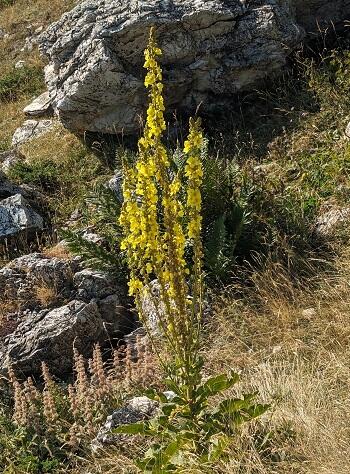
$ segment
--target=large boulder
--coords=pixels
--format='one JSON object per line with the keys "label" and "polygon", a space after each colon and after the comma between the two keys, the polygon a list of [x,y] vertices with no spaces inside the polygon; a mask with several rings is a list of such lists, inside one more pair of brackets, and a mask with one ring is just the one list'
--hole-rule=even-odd
{"label": "large boulder", "polygon": [[75,133],[82,134],[86,131],[106,133],[136,134],[140,129],[140,119],[145,111],[146,95],[144,86],[143,51],[146,45],[150,26],[155,25],[158,42],[163,51],[161,62],[164,71],[166,103],[170,114],[175,111],[192,114],[200,104],[202,112],[213,113],[225,105],[227,97],[239,91],[253,88],[261,79],[279,74],[285,65],[289,53],[299,44],[303,37],[303,28],[296,24],[288,1],[264,0],[135,0],[89,0],[80,4],[47,29],[38,40],[40,51],[50,60],[46,70],[46,80],[53,106],[63,124]]}
{"label": "large boulder", "polygon": [[39,253],[33,253],[15,259],[0,269],[0,304],[5,303],[2,307],[10,309],[2,315],[9,322],[6,328],[7,338],[0,338],[0,371],[6,371],[11,363],[23,376],[39,373],[41,361],[45,361],[56,375],[63,376],[68,373],[72,365],[73,343],[85,357],[89,357],[94,344],[99,343],[110,347],[113,340],[117,341],[134,327],[134,320],[127,308],[126,289],[111,276],[105,273],[86,269],[82,270],[79,258],[66,259],[49,256]]}
{"label": "large boulder", "polygon": [[87,303],[75,300],[64,306],[48,311],[41,311],[36,318],[29,318],[18,326],[14,333],[7,337],[6,346],[1,354],[0,370],[6,372],[11,365],[19,376],[36,374],[40,372],[41,362],[46,362],[50,368],[51,372],[61,376],[70,372],[72,368],[73,352],[73,345],[77,348],[81,354],[87,357],[91,356],[93,345],[98,342],[104,342],[107,337],[102,318],[97,305],[94,301]]}

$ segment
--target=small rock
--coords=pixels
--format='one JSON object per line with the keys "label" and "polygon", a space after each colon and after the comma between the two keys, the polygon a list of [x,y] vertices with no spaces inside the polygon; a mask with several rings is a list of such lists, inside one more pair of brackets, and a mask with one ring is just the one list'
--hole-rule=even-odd
{"label": "small rock", "polygon": [[8,173],[17,163],[25,161],[26,158],[19,150],[15,149],[10,149],[12,150],[5,151],[0,153],[0,167],[4,173]]}
{"label": "small rock", "polygon": [[91,232],[87,230],[88,231],[83,232],[82,236],[85,240],[98,245],[103,243],[104,241],[104,239],[99,235],[95,233]]}
{"label": "small rock", "polygon": [[77,293],[80,297],[89,299],[94,298],[105,298],[110,295],[115,293],[116,285],[115,281],[111,276],[106,273],[92,270],[88,269],[84,269],[74,275],[73,283],[75,287],[78,291]]}
{"label": "small rock", "polygon": [[38,97],[30,104],[24,108],[23,112],[28,116],[41,116],[48,115],[52,114],[51,100],[48,92],[45,92]]}
{"label": "small rock", "polygon": [[349,122],[345,130],[345,134],[349,139],[350,137],[350,122]]}
{"label": "small rock", "polygon": [[52,120],[44,120],[40,121],[32,120],[27,120],[21,127],[17,128],[13,136],[12,141],[12,146],[17,146],[22,144],[49,131],[52,128],[53,122]]}
{"label": "small rock", "polygon": [[111,431],[122,425],[140,422],[151,418],[156,415],[158,407],[158,403],[144,396],[141,397],[136,397],[132,399],[124,406],[113,412],[113,414],[107,417],[106,423],[100,429],[96,437],[92,442],[92,447],[94,451],[102,448],[107,445],[116,444],[126,438],[122,435],[113,435]]}
{"label": "small rock", "polygon": [[43,230],[43,218],[38,213],[33,210],[24,197],[20,194],[15,195],[0,201],[0,239],[17,236],[25,232],[29,237]]}
{"label": "small rock", "polygon": [[350,207],[344,207],[342,208],[336,207],[330,209],[320,216],[317,220],[315,228],[315,233],[322,237],[331,237],[336,235],[344,226],[348,226],[350,222]]}
{"label": "small rock", "polygon": [[123,187],[122,189],[123,183],[123,175],[121,171],[116,171],[114,176],[109,180],[108,185],[107,185],[110,190],[114,192],[118,200],[121,202],[123,201]]}
{"label": "small rock", "polygon": [[317,312],[315,308],[311,307],[312,308],[307,308],[302,311],[302,317],[306,318],[307,319],[311,318],[315,316],[316,316]]}
{"label": "small rock", "polygon": [[26,64],[27,63],[23,60],[21,60],[17,62],[14,67],[16,68],[14,69],[20,69],[24,68],[24,67]]}

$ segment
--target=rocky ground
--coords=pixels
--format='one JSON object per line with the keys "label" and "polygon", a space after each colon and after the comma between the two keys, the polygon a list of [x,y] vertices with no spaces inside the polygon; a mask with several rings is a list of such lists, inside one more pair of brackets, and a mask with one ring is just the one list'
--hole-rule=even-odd
{"label": "rocky ground", "polygon": [[[205,218],[216,212],[225,225],[223,235],[239,214],[245,217],[220,249],[214,266],[207,266],[209,290],[205,340],[206,374],[232,367],[242,371],[243,387],[259,392],[264,400],[273,404],[272,413],[245,432],[230,448],[229,459],[213,468],[202,466],[198,472],[262,474],[349,474],[348,458],[349,304],[350,145],[349,138],[350,83],[347,74],[349,44],[342,27],[350,12],[350,4],[347,0],[327,1],[186,1],[131,2],[94,0],[85,2],[33,0],[0,1],[0,376],[7,378],[11,366],[21,382],[30,376],[40,381],[43,361],[62,386],[71,379],[77,350],[85,360],[93,358],[98,343],[105,361],[113,358],[114,350],[126,343],[133,363],[140,339],[147,344],[126,292],[125,273],[119,259],[115,214],[121,201],[120,155],[134,153],[125,149],[125,136],[138,134],[146,98],[143,86],[142,54],[150,24],[155,23],[161,48],[169,117],[192,114],[199,107],[208,124],[209,149],[204,163],[226,163],[204,188]],[[157,410],[157,404],[140,395],[143,384],[116,379],[122,388],[97,414],[90,432],[82,436],[81,453],[67,456],[58,468],[32,467],[30,456],[42,456],[25,447],[23,466],[16,457],[16,431],[7,430],[12,406],[0,388],[0,465],[4,473],[60,472],[63,464],[73,473],[132,472],[133,449],[110,431],[122,423],[150,418]],[[320,56],[313,51],[320,46],[315,38],[332,25],[339,36]],[[82,236],[85,249],[73,252],[60,233],[66,228]],[[162,384],[154,360],[145,377],[148,383]],[[111,190],[115,200],[102,200],[90,191],[101,188]],[[118,270],[96,268],[107,252]],[[91,260],[89,243],[101,251],[100,260]],[[101,454],[100,447],[116,444],[117,450]],[[323,46],[328,47],[328,36],[323,32]],[[228,204],[237,213],[229,214]],[[307,53],[301,56],[302,43]]]}

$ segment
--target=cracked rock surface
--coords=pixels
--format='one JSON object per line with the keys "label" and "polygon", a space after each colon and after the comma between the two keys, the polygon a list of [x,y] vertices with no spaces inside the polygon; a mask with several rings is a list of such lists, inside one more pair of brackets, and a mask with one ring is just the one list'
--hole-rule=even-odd
{"label": "cracked rock surface", "polygon": [[40,51],[50,60],[46,70],[46,81],[55,112],[66,127],[76,133],[92,132],[133,134],[138,133],[146,102],[144,86],[143,51],[146,45],[150,26],[155,25],[157,38],[163,53],[161,61],[164,73],[166,103],[170,114],[175,111],[191,115],[201,103],[203,113],[213,114],[227,104],[227,98],[237,92],[254,87],[261,79],[278,74],[286,63],[287,56],[302,40],[305,30],[295,22],[293,6],[288,1],[264,0],[135,0],[89,0],[80,4],[47,29],[38,40]]}
{"label": "cracked rock surface", "polygon": [[[124,334],[129,332],[133,325],[133,320],[125,305],[125,289],[110,275],[96,271],[82,269],[78,258],[67,260],[38,253],[32,253],[13,260],[0,270],[0,305],[5,302],[9,308],[3,307],[3,316],[9,322],[7,330],[0,338],[0,374],[5,373],[11,364],[20,377],[40,373],[41,362],[47,362],[55,375],[63,376],[71,371],[73,356],[73,344],[84,357],[90,358],[94,344],[99,343],[109,347],[113,339],[117,340]],[[15,304],[11,310],[11,302]]]}

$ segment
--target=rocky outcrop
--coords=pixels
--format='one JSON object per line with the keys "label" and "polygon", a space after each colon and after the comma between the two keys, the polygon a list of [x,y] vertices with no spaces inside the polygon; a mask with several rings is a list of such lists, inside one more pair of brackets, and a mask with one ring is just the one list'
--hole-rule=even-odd
{"label": "rocky outcrop", "polygon": [[34,253],[15,259],[0,270],[0,299],[8,303],[15,302],[18,309],[10,314],[3,315],[10,321],[18,321],[13,330],[0,345],[0,369],[5,372],[11,363],[22,375],[39,374],[41,361],[46,361],[56,375],[63,376],[70,371],[72,361],[73,342],[83,356],[89,357],[94,344],[98,343],[110,345],[112,341],[129,332],[133,325],[133,320],[126,308],[125,289],[119,285],[114,278],[104,273],[90,270],[82,270],[78,258],[71,260],[49,257],[39,253]]}
{"label": "rocky outcrop", "polygon": [[44,223],[43,218],[35,211],[21,194],[17,194],[0,201],[0,241],[7,238],[18,237],[25,234],[26,238],[30,239],[38,233],[43,232]]}
{"label": "rocky outcrop", "polygon": [[38,40],[41,52],[48,58],[49,64],[46,69],[46,80],[55,111],[64,125],[69,129],[79,134],[89,131],[95,132],[132,134],[139,131],[140,119],[145,109],[146,99],[144,87],[143,52],[146,45],[150,26],[155,25],[159,44],[163,51],[162,62],[166,87],[165,96],[169,113],[176,111],[192,114],[200,104],[202,113],[214,113],[225,104],[226,98],[239,91],[254,87],[262,78],[279,74],[285,63],[288,55],[303,39],[303,29],[296,24],[288,2],[253,0],[132,0],[126,3],[122,0],[90,0],[85,1],[48,28]]}
{"label": "rocky outcrop", "polygon": [[[45,223],[41,213],[44,202],[43,196],[33,188],[29,186],[18,186],[11,182],[4,173],[0,170],[0,251],[2,243],[6,240],[9,250],[14,244],[21,247],[21,243],[26,244],[43,231]],[[2,154],[4,158],[3,164],[7,162],[7,166],[11,167],[11,163],[24,159],[23,155],[19,154],[15,151],[10,151]]]}
{"label": "rocky outcrop", "polygon": [[216,114],[218,110],[224,111],[227,99],[237,92],[253,88],[261,79],[281,73],[290,52],[299,45],[306,32],[317,33],[343,21],[350,16],[350,0],[217,0],[97,0],[88,0],[80,4],[47,29],[37,40],[41,51],[50,60],[46,70],[46,81],[55,112],[66,127],[76,133],[90,132],[135,134],[139,132],[141,118],[144,114],[146,99],[143,83],[143,51],[147,43],[149,27],[155,25],[159,44],[163,51],[161,62],[164,72],[166,105],[170,116],[174,111],[192,115],[200,104],[202,113]]}
{"label": "rocky outcrop", "polygon": [[6,348],[1,357],[0,369],[5,370],[11,365],[19,375],[39,374],[41,362],[45,361],[49,366],[52,373],[61,376],[68,373],[72,370],[73,346],[77,348],[79,352],[87,356],[91,356],[93,345],[98,342],[105,342],[107,334],[103,324],[103,320],[95,302],[87,303],[75,300],[64,306],[48,311],[41,311],[35,318],[31,318],[20,324],[14,332],[6,338]]}

